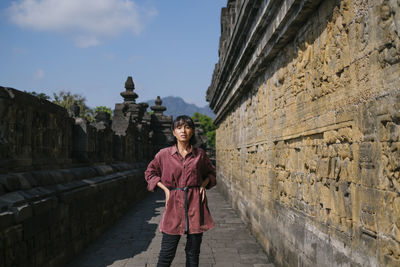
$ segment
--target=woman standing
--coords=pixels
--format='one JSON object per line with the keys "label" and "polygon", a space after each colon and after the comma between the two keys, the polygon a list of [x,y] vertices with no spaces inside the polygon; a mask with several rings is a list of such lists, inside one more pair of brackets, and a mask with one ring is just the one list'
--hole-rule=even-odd
{"label": "woman standing", "polygon": [[165,210],[160,225],[160,230],[163,234],[160,253],[157,266],[170,266],[175,254],[181,235],[187,234],[187,241],[185,249],[186,255],[186,266],[199,266],[199,256],[202,239],[202,233],[214,227],[214,223],[211,216],[207,205],[206,190],[216,185],[215,170],[204,150],[193,147],[195,128],[193,121],[190,117],[184,115],[178,117],[173,121],[172,128],[174,139],[174,145],[160,150],[148,166],[145,175],[149,191],[154,191],[156,186],[161,188],[165,193]]}

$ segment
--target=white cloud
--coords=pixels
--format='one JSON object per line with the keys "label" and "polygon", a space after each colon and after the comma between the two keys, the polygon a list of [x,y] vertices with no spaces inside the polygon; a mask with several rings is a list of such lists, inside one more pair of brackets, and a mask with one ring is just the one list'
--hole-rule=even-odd
{"label": "white cloud", "polygon": [[9,19],[14,23],[22,27],[37,30],[61,33],[70,35],[75,41],[78,46],[86,47],[100,44],[102,39],[114,37],[125,31],[130,31],[134,34],[139,34],[143,29],[145,24],[153,17],[157,15],[157,11],[153,8],[142,8],[137,5],[131,0],[19,0],[12,3],[8,10]]}
{"label": "white cloud", "polygon": [[35,73],[33,78],[35,79],[33,80],[42,80],[44,78],[45,74],[45,73],[42,69],[38,69]]}
{"label": "white cloud", "polygon": [[80,35],[75,37],[75,42],[77,45],[77,46],[85,48],[85,47],[96,46],[100,44],[100,42],[97,37],[92,36],[88,36]]}

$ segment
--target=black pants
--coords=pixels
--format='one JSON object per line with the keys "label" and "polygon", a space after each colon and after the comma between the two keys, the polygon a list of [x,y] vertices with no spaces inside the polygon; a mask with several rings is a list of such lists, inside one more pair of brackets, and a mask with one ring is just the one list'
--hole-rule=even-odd
{"label": "black pants", "polygon": [[[171,264],[175,256],[176,251],[181,235],[171,235],[163,233],[160,253],[158,261],[157,267],[167,267],[171,266]],[[202,233],[197,234],[187,234],[187,240],[185,249],[186,255],[186,267],[199,267],[199,260],[200,248],[202,240]]]}

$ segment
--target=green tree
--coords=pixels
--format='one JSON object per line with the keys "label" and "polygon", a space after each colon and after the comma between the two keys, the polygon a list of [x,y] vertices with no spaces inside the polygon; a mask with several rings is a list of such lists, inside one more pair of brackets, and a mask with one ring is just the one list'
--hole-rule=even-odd
{"label": "green tree", "polygon": [[51,97],[47,95],[44,93],[38,93],[34,91],[30,92],[26,91],[23,92],[30,94],[31,94],[31,95],[39,98],[42,99],[46,100],[50,100]]}
{"label": "green tree", "polygon": [[112,112],[111,108],[109,108],[105,106],[98,106],[94,108],[94,112],[96,113],[101,112],[106,112],[112,116]]}
{"label": "green tree", "polygon": [[60,91],[57,93],[53,93],[53,97],[54,97],[53,103],[57,104],[63,107],[69,111],[70,111],[72,105],[75,103],[80,107],[80,112],[79,116],[85,118],[89,121],[93,121],[93,110],[86,105],[86,99],[84,96],[77,94],[72,94],[71,92],[67,91]]}
{"label": "green tree", "polygon": [[212,118],[200,113],[196,112],[195,112],[192,117],[193,120],[198,120],[200,124],[200,128],[203,129],[207,137],[207,146],[214,148],[215,148],[215,138],[216,128],[212,121]]}

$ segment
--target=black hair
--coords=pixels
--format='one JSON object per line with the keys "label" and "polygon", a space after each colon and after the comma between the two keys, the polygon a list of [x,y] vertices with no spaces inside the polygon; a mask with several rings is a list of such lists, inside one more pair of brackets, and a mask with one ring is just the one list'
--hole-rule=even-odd
{"label": "black hair", "polygon": [[190,117],[186,115],[179,115],[181,116],[177,116],[173,121],[171,125],[172,141],[173,144],[177,144],[177,140],[175,136],[173,134],[174,129],[178,127],[186,124],[187,125],[191,128],[193,129],[193,134],[189,142],[192,145],[196,144],[197,141],[195,137],[195,125],[191,117]]}

